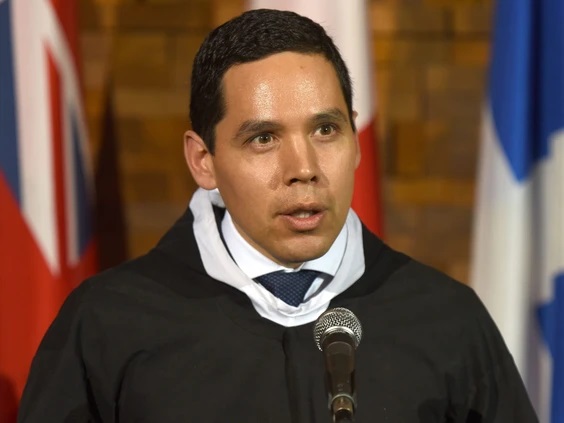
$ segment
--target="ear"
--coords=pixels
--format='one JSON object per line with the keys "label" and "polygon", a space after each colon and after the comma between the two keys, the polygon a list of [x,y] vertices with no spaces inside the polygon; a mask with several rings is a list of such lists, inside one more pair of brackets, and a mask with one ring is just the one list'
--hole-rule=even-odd
{"label": "ear", "polygon": [[359,140],[358,130],[358,126],[356,124],[356,119],[358,115],[357,111],[353,111],[353,121],[355,122],[355,126],[356,130],[354,134],[356,148],[356,152],[355,169],[359,166],[361,159],[361,150]]}
{"label": "ear", "polygon": [[188,130],[184,135],[184,154],[187,165],[194,179],[199,186],[208,190],[214,189],[217,187],[215,177],[215,173],[213,164],[212,155],[209,151],[203,140],[198,134],[191,130]]}

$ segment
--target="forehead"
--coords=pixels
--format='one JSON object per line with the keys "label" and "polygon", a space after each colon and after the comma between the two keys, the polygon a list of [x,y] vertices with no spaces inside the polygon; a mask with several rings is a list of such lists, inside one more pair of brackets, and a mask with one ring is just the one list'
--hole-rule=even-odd
{"label": "forehead", "polygon": [[346,109],[346,105],[335,69],[331,63],[321,55],[315,54],[305,54],[290,52],[283,52],[252,62],[236,65],[230,68],[224,76],[222,85],[227,115],[240,114],[273,112],[284,110],[287,114],[292,110],[296,113],[314,113],[321,108],[336,107]]}

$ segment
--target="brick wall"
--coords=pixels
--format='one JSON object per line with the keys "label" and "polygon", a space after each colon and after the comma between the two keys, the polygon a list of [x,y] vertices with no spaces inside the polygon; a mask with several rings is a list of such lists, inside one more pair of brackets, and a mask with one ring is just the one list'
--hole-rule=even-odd
{"label": "brick wall", "polygon": [[[467,281],[474,184],[481,107],[485,84],[485,72],[488,61],[492,0],[371,0],[369,10],[373,32],[373,49],[383,183],[386,240],[393,246],[463,281]],[[136,256],[150,248],[183,210],[195,186],[184,163],[182,152],[182,134],[189,127],[188,110],[190,67],[196,50],[209,29],[243,11],[243,0],[81,0],[81,41],[87,112],[94,154],[100,145],[104,98],[108,81],[112,81],[117,143],[128,230],[130,256]]]}

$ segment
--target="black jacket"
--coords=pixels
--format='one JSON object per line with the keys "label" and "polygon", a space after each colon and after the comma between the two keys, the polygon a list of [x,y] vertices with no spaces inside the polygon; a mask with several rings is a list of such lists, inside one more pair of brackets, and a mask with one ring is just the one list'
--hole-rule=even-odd
{"label": "black jacket", "polygon": [[[21,404],[19,423],[71,422],[174,423],[185,422],[329,423],[322,356],[313,342],[312,323],[288,329],[259,316],[244,293],[209,277],[202,266],[192,229],[192,216],[189,210],[152,251],[146,255],[85,281],[70,295],[37,351]],[[358,281],[331,301],[331,307],[340,306],[353,310],[363,324],[364,334],[356,355],[357,423],[464,422],[529,423],[537,421],[512,359],[495,325],[471,289],[387,247],[377,238],[364,229],[365,273]]]}

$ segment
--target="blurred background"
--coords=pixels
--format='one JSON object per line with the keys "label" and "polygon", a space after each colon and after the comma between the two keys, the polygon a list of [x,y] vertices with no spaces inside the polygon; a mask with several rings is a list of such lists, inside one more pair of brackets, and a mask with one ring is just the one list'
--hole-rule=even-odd
{"label": "blurred background", "polygon": [[[367,8],[372,46],[372,62],[377,134],[380,152],[384,238],[391,246],[442,270],[462,282],[467,282],[473,209],[474,187],[482,110],[489,54],[493,0],[369,0]],[[85,94],[85,107],[95,163],[99,164],[102,138],[112,135],[116,154],[126,231],[127,256],[132,257],[147,251],[185,208],[195,186],[184,163],[182,151],[182,134],[190,126],[188,111],[191,63],[202,40],[211,29],[243,11],[246,2],[238,0],[80,0],[80,46]],[[108,133],[108,91],[112,101],[113,132]]]}
{"label": "blurred background", "polygon": [[[556,0],[365,0],[370,70],[359,91],[374,103],[367,120],[374,114],[373,133],[380,199],[366,199],[380,208],[382,237],[388,244],[476,289],[501,331],[521,373],[542,422],[564,423],[564,159],[564,1]],[[208,31],[244,11],[249,4],[242,0],[0,0],[0,270],[0,423],[13,423],[31,360],[44,333],[71,289],[88,275],[149,251],[186,208],[196,186],[183,160],[182,134],[190,127],[188,114],[192,60]],[[320,4],[332,9],[338,0],[312,1],[284,0],[284,5]],[[341,11],[363,2],[350,0]]]}

